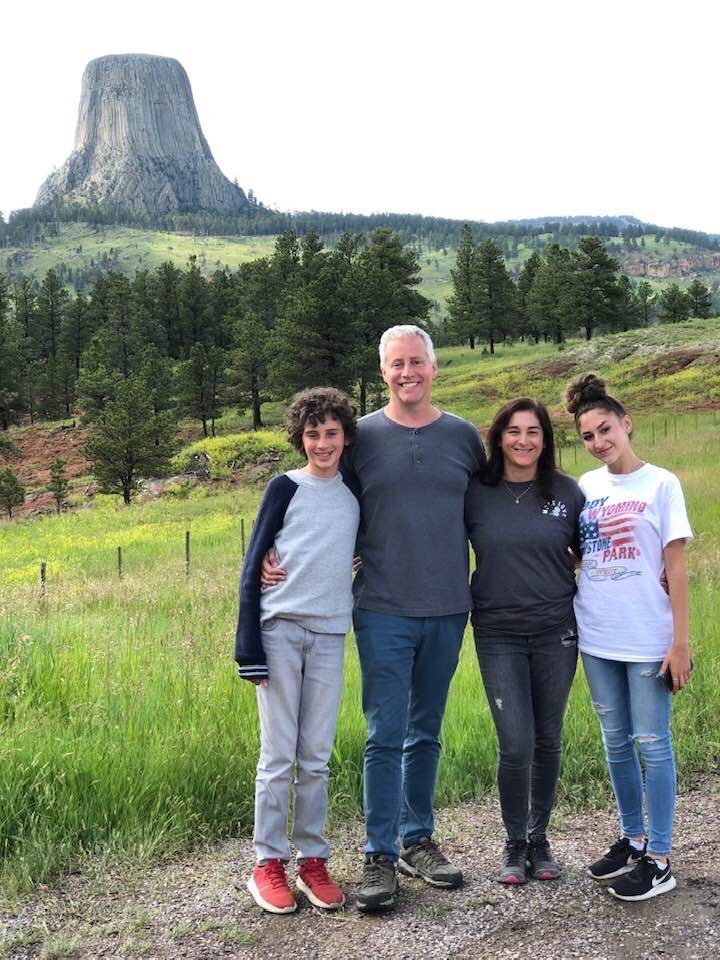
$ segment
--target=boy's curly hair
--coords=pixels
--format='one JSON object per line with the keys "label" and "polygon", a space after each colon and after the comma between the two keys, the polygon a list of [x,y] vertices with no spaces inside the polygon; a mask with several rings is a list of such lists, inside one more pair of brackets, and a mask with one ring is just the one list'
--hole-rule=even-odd
{"label": "boy's curly hair", "polygon": [[352,404],[349,397],[343,392],[333,387],[314,387],[302,391],[296,394],[287,412],[286,423],[289,441],[296,450],[304,454],[303,433],[308,421],[313,427],[323,422],[329,416],[339,421],[343,428],[345,439],[349,444],[353,442],[357,431],[356,416],[356,409]]}

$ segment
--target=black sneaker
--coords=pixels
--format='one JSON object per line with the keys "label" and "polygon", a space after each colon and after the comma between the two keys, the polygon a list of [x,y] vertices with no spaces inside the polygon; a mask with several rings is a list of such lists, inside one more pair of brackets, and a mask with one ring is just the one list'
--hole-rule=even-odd
{"label": "black sneaker", "polygon": [[551,880],[558,879],[561,875],[561,868],[555,860],[549,843],[546,838],[530,839],[527,852],[527,866],[532,878],[538,880]]}
{"label": "black sneaker", "polygon": [[644,855],[631,872],[619,879],[609,887],[609,892],[617,898],[626,901],[637,901],[646,900],[671,891],[676,887],[676,881],[671,872],[669,859],[663,869],[650,857]]}
{"label": "black sneaker", "polygon": [[632,871],[645,853],[646,844],[641,851],[634,848],[627,837],[622,837],[613,844],[605,852],[602,857],[588,868],[588,874],[594,879],[598,880],[611,879]]}
{"label": "black sneaker", "polygon": [[434,841],[429,837],[424,837],[409,846],[401,849],[398,865],[400,872],[408,876],[418,877],[433,886],[445,888],[457,888],[463,883],[463,876],[461,870],[450,863]]}
{"label": "black sneaker", "polygon": [[527,867],[528,845],[524,842],[514,842],[507,839],[505,847],[501,869],[496,879],[500,883],[516,885],[524,884],[527,880]]}
{"label": "black sneaker", "polygon": [[396,867],[393,860],[383,855],[368,855],[365,859],[362,881],[357,893],[356,901],[359,911],[368,912],[390,910],[396,907],[398,899],[398,883],[396,875]]}

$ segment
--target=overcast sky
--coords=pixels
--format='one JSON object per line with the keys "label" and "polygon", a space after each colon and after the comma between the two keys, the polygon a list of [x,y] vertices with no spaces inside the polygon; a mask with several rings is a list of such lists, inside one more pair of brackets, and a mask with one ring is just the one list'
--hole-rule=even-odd
{"label": "overcast sky", "polygon": [[496,0],[459,3],[454,0],[256,0],[249,2],[125,0],[121,3],[21,0],[2,8],[0,65],[0,211],[30,206],[42,181],[72,150],[83,68],[90,59],[110,53],[142,52],[176,57],[188,72],[204,133],[223,172],[268,205],[284,210],[406,212],[490,221],[538,216],[628,214],[656,223],[720,233],[720,191],[718,187],[718,55],[720,6],[707,0],[591,0]]}

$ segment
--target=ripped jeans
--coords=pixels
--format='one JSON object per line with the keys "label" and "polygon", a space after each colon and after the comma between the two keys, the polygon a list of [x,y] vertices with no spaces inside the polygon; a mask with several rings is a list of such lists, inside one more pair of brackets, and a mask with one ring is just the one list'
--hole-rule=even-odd
{"label": "ripped jeans", "polygon": [[518,843],[544,838],[554,801],[561,760],[561,738],[565,709],[577,663],[577,641],[574,617],[557,627],[529,636],[483,636],[482,630],[476,630],[475,643],[484,685],[498,739],[498,757],[497,778],[502,817],[509,840]]}
{"label": "ripped jeans", "polygon": [[[676,787],[676,775],[670,727],[671,696],[658,672],[662,662],[623,662],[600,658],[584,653],[581,658],[590,689],[594,709],[599,719],[609,772],[617,804],[623,836],[641,836],[645,834],[643,802],[645,796],[648,822],[648,852],[670,855]],[[639,760],[636,745],[639,750],[645,771],[645,786]]]}

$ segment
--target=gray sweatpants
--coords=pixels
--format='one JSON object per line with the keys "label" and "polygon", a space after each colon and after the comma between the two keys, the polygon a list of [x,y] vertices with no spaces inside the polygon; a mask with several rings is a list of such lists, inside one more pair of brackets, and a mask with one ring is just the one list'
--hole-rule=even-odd
{"label": "gray sweatpants", "polygon": [[264,861],[274,858],[289,861],[288,824],[289,795],[292,772],[295,765],[295,793],[293,838],[298,860],[316,857],[328,859],[329,845],[323,834],[327,812],[328,794],[328,763],[333,744],[343,679],[344,635],[315,633],[292,621],[277,618],[263,624],[262,641],[268,666],[268,686],[257,686],[261,746],[256,778],[254,844],[257,860]]}

